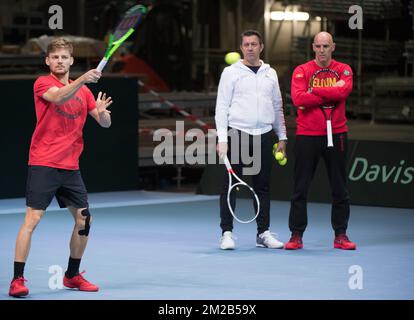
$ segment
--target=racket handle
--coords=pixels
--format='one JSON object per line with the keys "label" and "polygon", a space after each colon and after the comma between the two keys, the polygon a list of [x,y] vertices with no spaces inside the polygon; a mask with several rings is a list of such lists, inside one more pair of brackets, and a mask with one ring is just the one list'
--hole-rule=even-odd
{"label": "racket handle", "polygon": [[100,71],[101,73],[102,71],[106,65],[108,61],[106,58],[103,58],[100,62],[96,69]]}
{"label": "racket handle", "polygon": [[327,120],[327,133],[328,147],[333,147],[333,143],[332,128],[331,120]]}
{"label": "racket handle", "polygon": [[224,156],[223,160],[226,167],[228,171],[232,170],[232,168],[227,156],[228,155]]}

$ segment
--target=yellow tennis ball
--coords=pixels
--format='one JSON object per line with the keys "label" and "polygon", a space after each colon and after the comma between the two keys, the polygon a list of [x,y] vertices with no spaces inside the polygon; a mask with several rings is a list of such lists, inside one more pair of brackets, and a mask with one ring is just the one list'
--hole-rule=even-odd
{"label": "yellow tennis ball", "polygon": [[278,144],[279,143],[275,143],[273,146],[273,153],[277,150]]}
{"label": "yellow tennis ball", "polygon": [[225,62],[230,65],[238,61],[241,57],[239,53],[237,52],[230,52],[225,55]]}
{"label": "yellow tennis ball", "polygon": [[281,152],[277,152],[275,155],[275,157],[277,161],[282,161],[280,160],[284,159],[284,154]]}
{"label": "yellow tennis ball", "polygon": [[278,161],[281,166],[282,166],[286,165],[287,161],[287,158],[283,158],[282,160]]}

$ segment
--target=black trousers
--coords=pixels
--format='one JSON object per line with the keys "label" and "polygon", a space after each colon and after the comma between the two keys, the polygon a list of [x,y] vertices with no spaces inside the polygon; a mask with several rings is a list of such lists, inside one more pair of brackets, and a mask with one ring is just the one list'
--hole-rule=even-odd
{"label": "black trousers", "polygon": [[[273,130],[260,136],[252,136],[235,129],[231,129],[232,133],[230,135],[234,134],[238,135],[238,159],[242,159],[240,155],[242,148],[249,148],[249,156],[254,156],[252,151],[253,149],[253,143],[257,142],[261,144],[260,160],[256,156],[254,161],[260,161],[260,170],[257,174],[252,176],[252,186],[258,197],[260,202],[260,211],[256,220],[258,233],[262,233],[269,229],[270,220],[269,216],[270,208],[269,186],[271,166],[272,156],[272,148],[275,138]],[[229,210],[227,202],[227,193],[229,184],[227,171],[223,164],[223,175],[225,175],[223,187],[220,197],[220,213],[221,221],[220,226],[223,232],[228,231],[232,231],[233,227],[233,217]],[[235,145],[230,138],[228,146],[229,146],[227,155],[234,171],[243,180],[242,173],[243,165],[240,160],[238,164],[234,164],[234,159],[231,158],[231,150]],[[244,141],[248,141],[248,145],[242,145],[242,134],[249,137]],[[236,199],[229,199],[233,208],[235,207]]]}
{"label": "black trousers", "polygon": [[346,175],[347,133],[333,134],[334,147],[327,149],[327,140],[326,136],[309,136],[297,135],[295,144],[294,187],[291,203],[289,219],[289,227],[292,233],[302,235],[306,229],[307,223],[307,197],[309,188],[320,158],[323,158],[328,175],[331,188],[332,203],[331,214],[331,223],[336,235],[346,232],[350,213],[349,201],[349,197],[346,185]]}

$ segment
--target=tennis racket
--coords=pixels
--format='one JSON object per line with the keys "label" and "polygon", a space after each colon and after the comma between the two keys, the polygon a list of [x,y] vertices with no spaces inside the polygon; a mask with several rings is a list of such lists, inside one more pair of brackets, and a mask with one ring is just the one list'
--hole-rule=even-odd
{"label": "tennis racket", "polygon": [[98,71],[102,71],[113,54],[131,35],[135,30],[135,29],[142,20],[149,10],[147,6],[139,4],[132,7],[125,13],[122,19],[117,26],[114,33],[111,33],[108,40],[108,46],[105,52],[104,56],[97,67]]}
{"label": "tennis racket", "polygon": [[[227,156],[225,156],[223,160],[228,172],[229,184],[227,195],[227,202],[229,210],[235,220],[241,223],[246,223],[244,224],[250,223],[255,220],[258,216],[260,211],[260,203],[257,195],[254,191],[252,187],[251,187],[245,182],[238,177],[232,168]],[[248,219],[244,219],[237,216],[232,208],[235,207],[235,199],[239,193],[245,194],[249,197],[254,199],[254,209],[256,209],[256,212],[253,218]],[[236,183],[232,184],[232,176],[235,180]]]}
{"label": "tennis racket", "polygon": [[[316,71],[312,76],[310,82],[310,91],[316,87],[331,87],[335,85],[340,79],[338,72],[334,70],[328,68],[324,68]],[[326,105],[320,106],[320,110],[321,109],[326,121],[327,135],[327,147],[333,147],[332,125],[332,121],[331,123],[333,113],[335,106],[334,102],[332,105]]]}

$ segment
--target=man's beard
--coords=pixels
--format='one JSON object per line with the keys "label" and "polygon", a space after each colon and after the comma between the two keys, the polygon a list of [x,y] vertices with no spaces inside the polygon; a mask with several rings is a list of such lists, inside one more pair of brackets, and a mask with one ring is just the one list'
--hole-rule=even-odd
{"label": "man's beard", "polygon": [[56,75],[63,76],[68,73],[69,70],[64,68],[65,67],[61,68],[56,68],[51,72]]}

